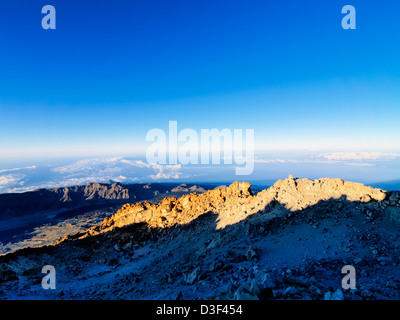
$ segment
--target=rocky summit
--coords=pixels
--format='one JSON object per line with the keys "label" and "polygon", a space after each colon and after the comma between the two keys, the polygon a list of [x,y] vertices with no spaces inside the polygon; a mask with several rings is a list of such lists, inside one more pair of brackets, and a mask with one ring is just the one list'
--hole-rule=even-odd
{"label": "rocky summit", "polygon": [[[249,183],[237,182],[199,193],[181,184],[176,191],[192,192],[179,197],[165,197],[157,203],[147,201],[125,205],[100,223],[82,231],[64,236],[53,244],[36,248],[26,248],[0,256],[0,299],[29,299],[33,298],[60,299],[263,299],[326,299],[399,299],[400,272],[398,250],[400,243],[400,193],[386,191],[339,179],[324,178],[315,180],[295,178],[291,176],[260,192],[253,191]],[[57,272],[56,289],[42,289],[42,269],[46,265],[52,265]],[[355,284],[352,289],[343,285],[343,266],[352,266],[355,271]]]}

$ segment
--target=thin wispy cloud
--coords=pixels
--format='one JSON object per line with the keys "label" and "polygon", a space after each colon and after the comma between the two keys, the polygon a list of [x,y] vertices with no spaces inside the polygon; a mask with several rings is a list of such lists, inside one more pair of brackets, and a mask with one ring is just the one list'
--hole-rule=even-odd
{"label": "thin wispy cloud", "polygon": [[286,163],[291,161],[295,161],[294,160],[290,160],[276,159],[255,159],[254,162],[257,163],[263,164],[280,163]]}
{"label": "thin wispy cloud", "polygon": [[[44,165],[9,168],[5,168],[0,171],[0,193],[29,191],[41,188],[51,188],[78,185],[83,185],[93,182],[114,182],[127,183],[150,182],[183,181],[192,182],[233,181],[239,179],[234,173],[234,165],[221,164],[217,165],[192,165],[172,164],[160,165],[133,158],[119,156],[115,157],[92,158],[72,161],[61,165]],[[258,154],[254,160],[255,164],[255,172],[245,180],[279,179],[294,172],[297,176],[309,176],[311,167],[314,176],[324,176],[341,177],[352,180],[362,177],[370,178],[378,175],[384,177],[383,180],[389,180],[393,175],[388,173],[400,160],[400,153],[394,152],[330,152],[325,153],[315,152],[316,153],[286,154]],[[346,172],[346,176],[342,176],[342,172]]]}
{"label": "thin wispy cloud", "polygon": [[[93,182],[114,182],[127,183],[175,180],[188,176],[188,174],[183,175],[181,171],[182,167],[180,164],[174,165],[168,165],[152,164],[139,160],[134,160],[123,157],[106,157],[104,158],[93,158],[74,161],[65,165],[36,167],[37,166],[29,166],[21,168],[3,169],[0,172],[0,193],[19,192],[31,191],[42,188],[52,188],[76,185],[84,185]],[[39,175],[33,169],[40,170]]]}
{"label": "thin wispy cloud", "polygon": [[11,189],[13,189],[17,187],[21,187],[26,183],[22,180],[25,176],[26,175],[16,174],[8,174],[4,175],[0,175],[0,193],[7,192]]}
{"label": "thin wispy cloud", "polygon": [[4,169],[2,169],[0,171],[0,173],[2,173],[16,171],[24,170],[29,169],[34,169],[37,167],[34,165],[30,166],[18,168]]}
{"label": "thin wispy cloud", "polygon": [[334,161],[344,161],[355,160],[359,161],[372,160],[392,160],[400,157],[400,153],[395,153],[373,152],[335,152],[328,154],[320,154],[316,156],[316,158],[329,160]]}
{"label": "thin wispy cloud", "polygon": [[[54,172],[61,173],[72,179],[80,175],[80,181],[90,182],[88,180],[98,181],[111,180],[121,182],[130,181],[128,182],[136,181],[140,178],[149,178],[154,180],[179,179],[181,175],[180,170],[182,165],[163,165],[146,163],[140,160],[132,160],[121,157],[110,157],[112,158],[96,159],[91,159],[81,160],[65,166],[59,167],[53,169]],[[85,179],[81,176],[86,176]]]}
{"label": "thin wispy cloud", "polygon": [[400,159],[400,153],[386,152],[334,152],[332,153],[323,153],[307,155],[294,159],[280,159],[282,158],[266,159],[258,158],[254,160],[255,163],[262,164],[298,164],[305,163],[336,164],[352,166],[373,166],[378,163],[390,161]]}

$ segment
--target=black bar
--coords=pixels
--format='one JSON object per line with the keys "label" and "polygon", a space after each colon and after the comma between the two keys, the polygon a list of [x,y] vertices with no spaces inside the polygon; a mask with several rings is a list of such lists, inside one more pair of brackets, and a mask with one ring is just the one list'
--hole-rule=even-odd
{"label": "black bar", "polygon": [[176,319],[191,319],[195,318],[206,319],[270,319],[291,316],[315,316],[319,318],[327,316],[332,317],[347,317],[351,315],[360,316],[362,313],[383,310],[387,313],[391,308],[398,310],[400,301],[387,301],[383,300],[375,301],[300,301],[296,300],[288,301],[217,301],[162,301],[154,300],[150,301],[108,300],[46,300],[16,300],[10,301],[2,300],[0,306],[3,314],[7,312],[14,317],[26,312],[28,316],[63,317],[78,317],[86,316],[91,318],[110,316],[112,320],[122,316],[126,319],[161,319],[165,318]]}

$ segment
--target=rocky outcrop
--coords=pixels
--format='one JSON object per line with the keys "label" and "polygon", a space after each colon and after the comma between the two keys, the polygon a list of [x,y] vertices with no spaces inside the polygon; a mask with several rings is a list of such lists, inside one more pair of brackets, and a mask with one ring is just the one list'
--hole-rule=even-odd
{"label": "rocky outcrop", "polygon": [[[173,189],[178,187],[177,184],[164,184],[160,183],[144,184],[125,184],[115,183],[111,184],[101,183],[90,183],[83,186],[73,186],[61,188],[45,189],[40,189],[29,192],[9,194],[0,194],[0,219],[13,218],[45,211],[76,208],[84,206],[97,205],[107,205],[122,204],[129,201],[132,202],[147,199],[167,193]],[[186,186],[185,190],[175,190],[181,194],[195,191],[199,193],[205,191],[204,187],[199,187],[193,184]],[[211,186],[203,186],[207,189]]]}
{"label": "rocky outcrop", "polygon": [[[201,194],[192,193],[177,197],[166,198],[158,203],[143,202],[135,204],[126,204],[103,222],[83,232],[63,238],[58,244],[18,250],[0,257],[0,280],[4,282],[0,291],[0,298],[93,299],[214,299],[265,300],[290,299],[321,300],[400,299],[398,288],[400,284],[398,249],[400,245],[400,193],[371,188],[361,184],[326,178],[314,180],[290,178],[278,181],[268,189],[253,194],[250,183],[236,182],[227,187],[216,188]],[[57,282],[57,290],[45,290],[32,284],[40,283],[42,275],[40,271],[44,263],[57,266],[57,273],[63,275]],[[357,270],[357,290],[343,289],[340,275],[344,265],[353,265]],[[144,185],[142,190],[153,190],[152,186]]]}
{"label": "rocky outcrop", "polygon": [[172,189],[171,188],[171,192],[191,192],[202,193],[206,191],[204,188],[196,185],[189,187],[185,184],[182,184],[178,186]]}
{"label": "rocky outcrop", "polygon": [[76,202],[96,200],[102,199],[109,200],[135,199],[137,197],[134,195],[129,196],[129,189],[125,187],[118,183],[110,184],[90,183],[85,186],[75,186],[71,187],[50,189],[49,191],[61,195],[60,202]]}
{"label": "rocky outcrop", "polygon": [[285,180],[280,180],[273,185],[266,193],[272,192],[275,194],[274,197],[277,201],[285,205],[289,210],[300,210],[306,208],[307,206],[314,205],[320,201],[325,201],[332,198],[334,199],[338,199],[342,197],[349,201],[369,202],[373,200],[378,201],[383,201],[386,197],[386,193],[380,189],[376,189],[366,186],[362,185],[364,184],[345,181],[341,179],[337,179],[325,178],[316,180],[302,179],[295,179],[291,177]]}
{"label": "rocky outcrop", "polygon": [[31,215],[38,212],[71,208],[76,208],[81,206],[105,204],[108,203],[120,203],[124,201],[135,200],[137,192],[132,188],[118,183],[110,184],[90,183],[84,186],[74,186],[61,188],[45,189],[40,189],[33,191],[21,193],[5,194],[0,194],[0,219],[14,218],[21,216]]}
{"label": "rocky outcrop", "polygon": [[222,228],[236,223],[255,213],[268,213],[274,205],[278,203],[288,211],[298,211],[330,199],[334,199],[353,202],[366,203],[373,202],[377,203],[385,200],[387,193],[380,189],[375,189],[362,184],[344,181],[340,179],[325,178],[316,180],[294,178],[291,176],[287,179],[278,181],[270,188],[253,195],[248,182],[235,182],[226,188],[217,188],[201,194],[192,193],[179,198],[171,197],[166,198],[157,204],[152,204],[147,201],[135,204],[125,204],[116,214],[106,219],[100,224],[89,229],[84,233],[66,237],[61,240],[81,238],[105,232],[136,223],[145,223],[151,228],[167,228],[177,225],[187,224],[205,213],[211,212],[218,215],[218,221],[217,228]]}

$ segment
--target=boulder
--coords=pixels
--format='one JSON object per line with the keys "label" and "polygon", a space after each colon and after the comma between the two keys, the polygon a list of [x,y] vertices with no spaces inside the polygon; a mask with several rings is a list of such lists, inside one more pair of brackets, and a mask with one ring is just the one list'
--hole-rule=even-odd
{"label": "boulder", "polygon": [[201,269],[199,268],[201,267],[197,267],[190,273],[185,275],[185,282],[190,285],[191,285],[199,279]]}
{"label": "boulder", "polygon": [[326,292],[324,296],[324,300],[344,300],[344,296],[342,290],[338,289],[336,291],[332,293],[331,291]]}
{"label": "boulder", "polygon": [[253,259],[258,260],[258,256],[256,250],[251,246],[250,246],[246,253],[246,256],[247,260],[252,261]]}

